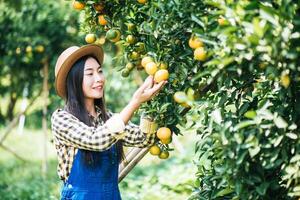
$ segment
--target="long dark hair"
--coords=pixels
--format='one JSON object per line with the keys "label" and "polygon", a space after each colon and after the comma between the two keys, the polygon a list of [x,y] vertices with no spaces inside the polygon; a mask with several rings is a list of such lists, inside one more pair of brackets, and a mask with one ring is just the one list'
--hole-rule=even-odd
{"label": "long dark hair", "polygon": [[[83,78],[84,74],[84,66],[87,59],[93,56],[84,56],[75,62],[75,63],[70,70],[67,76],[66,85],[66,101],[65,110],[73,115],[88,126],[93,126],[92,121],[85,106],[84,101],[84,95],[82,87]],[[108,117],[105,106],[104,92],[103,97],[99,99],[94,99],[94,104],[100,108],[101,112],[101,118],[104,122],[108,120]],[[119,162],[125,159],[123,148],[122,141],[119,140],[116,145],[117,149],[117,152],[119,156]],[[86,164],[93,164],[92,152],[87,150],[82,150],[84,159]]]}

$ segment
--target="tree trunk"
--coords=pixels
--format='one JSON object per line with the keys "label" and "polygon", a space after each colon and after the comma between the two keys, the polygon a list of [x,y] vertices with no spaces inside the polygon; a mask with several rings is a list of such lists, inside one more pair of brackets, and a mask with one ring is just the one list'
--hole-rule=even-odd
{"label": "tree trunk", "polygon": [[17,99],[17,95],[16,95],[15,91],[11,91],[10,96],[10,100],[7,112],[6,119],[8,119],[10,121],[14,118],[14,114],[13,113],[16,103]]}
{"label": "tree trunk", "polygon": [[48,85],[48,61],[46,58],[43,63],[44,64],[43,69],[43,97],[44,101],[43,112],[42,124],[44,136],[44,157],[42,165],[42,173],[45,178],[48,168],[47,159],[48,155],[47,148],[47,143],[48,139],[47,132],[48,132],[47,125],[47,108],[49,92]]}

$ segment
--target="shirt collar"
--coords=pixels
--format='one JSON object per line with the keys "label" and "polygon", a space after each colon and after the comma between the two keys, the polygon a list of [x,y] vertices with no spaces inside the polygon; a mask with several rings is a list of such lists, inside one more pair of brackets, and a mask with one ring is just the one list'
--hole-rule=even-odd
{"label": "shirt collar", "polygon": [[98,119],[101,113],[101,110],[99,106],[95,105],[96,117],[96,118],[93,117],[95,116],[93,116],[88,113],[89,117],[93,118],[92,119]]}

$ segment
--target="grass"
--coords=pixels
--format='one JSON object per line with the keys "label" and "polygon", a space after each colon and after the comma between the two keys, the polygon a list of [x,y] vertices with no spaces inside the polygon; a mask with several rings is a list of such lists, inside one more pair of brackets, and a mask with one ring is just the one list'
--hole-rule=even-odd
{"label": "grass", "polygon": [[[0,147],[0,195],[2,200],[15,200],[19,199],[26,200],[28,199],[33,200],[42,199],[48,200],[59,199],[59,195],[62,182],[59,179],[56,173],[57,158],[53,144],[51,142],[50,130],[47,139],[47,148],[48,156],[47,160],[48,166],[48,170],[46,174],[42,174],[42,164],[44,157],[44,137],[41,130],[25,130],[22,135],[18,134],[16,129],[10,134],[3,144],[10,148],[27,161],[25,162],[20,161],[10,153]],[[161,160],[148,154],[143,159],[120,184],[120,189],[123,199],[126,200],[171,199],[175,200],[187,199],[193,189],[196,167],[192,164],[193,146],[194,146],[192,137],[181,138],[182,143],[187,151],[181,155],[178,151],[171,152],[171,157],[167,160]],[[0,130],[0,136],[3,131]]]}

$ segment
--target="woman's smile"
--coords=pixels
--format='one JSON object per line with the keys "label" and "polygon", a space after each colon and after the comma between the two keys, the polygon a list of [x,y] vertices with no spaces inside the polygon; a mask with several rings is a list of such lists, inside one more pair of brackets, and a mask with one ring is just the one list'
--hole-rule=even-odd
{"label": "woman's smile", "polygon": [[95,86],[91,89],[102,90],[103,88],[103,84],[101,84],[99,85]]}

